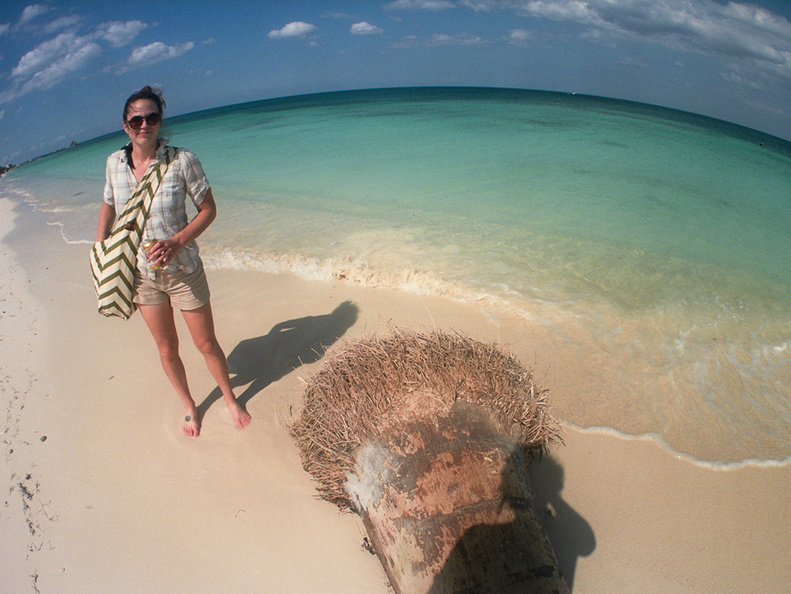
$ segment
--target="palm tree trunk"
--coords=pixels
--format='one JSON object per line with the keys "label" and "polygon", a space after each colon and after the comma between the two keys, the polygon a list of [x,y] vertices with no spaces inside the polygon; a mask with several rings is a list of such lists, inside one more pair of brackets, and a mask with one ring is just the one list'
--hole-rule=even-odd
{"label": "palm tree trunk", "polygon": [[437,400],[416,392],[415,399],[419,406],[405,408],[405,414],[377,438],[366,441],[356,452],[354,469],[344,486],[355,509],[362,518],[370,540],[397,594],[448,593],[569,592],[533,501],[534,497],[529,486],[524,451],[495,427],[487,408],[458,399],[444,414],[430,403]]}

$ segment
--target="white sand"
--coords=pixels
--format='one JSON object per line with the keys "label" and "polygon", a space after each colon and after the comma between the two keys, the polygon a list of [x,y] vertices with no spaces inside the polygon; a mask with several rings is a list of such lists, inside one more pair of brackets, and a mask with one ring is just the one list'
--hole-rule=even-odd
{"label": "white sand", "polygon": [[[305,282],[289,276],[235,271],[208,271],[219,337],[227,352],[248,374],[244,382],[254,382],[246,403],[254,421],[245,431],[235,429],[220,400],[209,407],[199,439],[181,436],[182,411],[160,368],[153,343],[138,313],[128,322],[98,316],[87,264],[87,245],[65,245],[57,231],[25,207],[0,198],[0,393],[3,439],[3,504],[0,508],[0,592],[284,592],[363,593],[389,592],[378,560],[362,548],[364,533],[360,520],[318,499],[286,427],[301,406],[301,379],[320,368],[311,347],[387,329],[388,323],[419,330],[440,327],[507,344],[527,364],[537,357],[519,329],[498,327],[468,305],[334,283]],[[649,441],[566,430],[566,443],[531,470],[541,507],[549,502],[557,517],[547,516],[547,529],[575,592],[781,592],[791,583],[791,505],[789,467],[710,470],[668,454]],[[182,349],[196,400],[200,403],[215,386],[185,332]],[[350,328],[349,306],[335,309],[347,300],[358,310]]]}

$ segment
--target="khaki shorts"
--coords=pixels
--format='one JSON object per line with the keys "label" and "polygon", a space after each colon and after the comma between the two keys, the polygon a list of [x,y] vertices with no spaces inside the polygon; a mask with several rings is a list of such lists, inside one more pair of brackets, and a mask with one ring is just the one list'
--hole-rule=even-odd
{"label": "khaki shorts", "polygon": [[173,307],[180,310],[191,310],[199,308],[209,302],[210,294],[205,272],[202,265],[197,270],[191,273],[178,272],[173,274],[160,270],[154,271],[156,278],[152,279],[142,278],[138,270],[135,279],[133,298],[133,302],[139,305],[155,305],[170,302]]}

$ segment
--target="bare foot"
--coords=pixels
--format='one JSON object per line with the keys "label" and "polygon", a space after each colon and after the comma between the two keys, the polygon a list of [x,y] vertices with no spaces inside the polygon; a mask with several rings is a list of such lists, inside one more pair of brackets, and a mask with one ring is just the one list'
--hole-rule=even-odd
{"label": "bare foot", "polygon": [[234,422],[238,429],[244,429],[251,421],[251,415],[235,401],[228,403],[229,410]]}
{"label": "bare foot", "polygon": [[193,409],[194,410],[188,410],[184,418],[183,433],[189,437],[197,437],[200,433],[200,428],[197,410]]}

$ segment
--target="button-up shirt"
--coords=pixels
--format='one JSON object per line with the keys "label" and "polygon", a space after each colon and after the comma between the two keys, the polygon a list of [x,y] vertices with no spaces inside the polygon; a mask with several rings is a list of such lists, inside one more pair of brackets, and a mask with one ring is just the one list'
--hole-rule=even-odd
{"label": "button-up shirt", "polygon": [[[164,177],[154,197],[144,230],[143,240],[162,240],[171,238],[188,224],[185,197],[189,196],[196,207],[202,202],[210,186],[199,160],[192,152],[179,148]],[[109,155],[106,165],[106,180],[103,197],[105,203],[114,207],[116,214],[123,212],[129,199],[139,185],[129,164],[131,144]],[[198,269],[201,263],[197,244],[193,241],[184,246],[164,269],[172,273],[179,271],[190,273]],[[143,277],[154,278],[154,272],[150,270],[142,244],[138,252],[138,269]],[[161,139],[156,158],[148,167],[154,167],[164,156],[165,143]]]}

